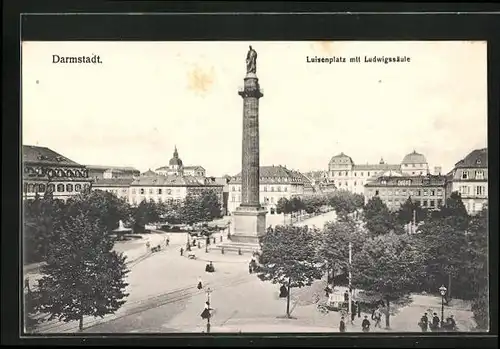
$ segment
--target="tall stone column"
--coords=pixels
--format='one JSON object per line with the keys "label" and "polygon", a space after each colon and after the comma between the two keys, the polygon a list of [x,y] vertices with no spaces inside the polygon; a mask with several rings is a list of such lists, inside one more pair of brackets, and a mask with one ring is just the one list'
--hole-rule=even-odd
{"label": "tall stone column", "polygon": [[232,237],[232,242],[253,244],[256,248],[260,237],[265,234],[266,226],[265,216],[268,211],[260,205],[259,148],[259,99],[264,96],[259,85],[258,79],[255,73],[256,54],[254,50],[255,56],[255,60],[249,64],[249,60],[247,56],[247,74],[244,80],[244,87],[238,93],[243,99],[243,122],[242,145],[242,197],[240,206],[233,212]]}

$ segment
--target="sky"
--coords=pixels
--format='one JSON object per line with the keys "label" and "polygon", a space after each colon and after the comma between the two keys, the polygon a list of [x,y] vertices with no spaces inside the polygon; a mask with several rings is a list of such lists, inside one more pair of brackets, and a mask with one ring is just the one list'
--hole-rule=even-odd
{"label": "sky", "polygon": [[[302,171],[326,170],[331,157],[344,151],[357,164],[378,163],[381,157],[388,163],[399,164],[404,156],[414,150],[425,155],[431,168],[441,166],[446,173],[472,150],[487,147],[487,44],[481,41],[429,42],[375,42],[345,41],[257,42],[22,42],[22,141],[24,145],[46,146],[83,165],[133,166],[142,171],[167,165],[176,145],[184,165],[202,165],[210,176],[234,175],[241,171],[241,152],[243,101],[238,92],[246,73],[245,60],[249,44],[258,52],[257,73],[264,96],[259,100],[260,165],[282,165]],[[103,64],[53,64],[55,54],[62,56],[99,55]],[[364,63],[364,56],[410,56],[410,63]],[[346,63],[307,63],[314,57],[345,57]],[[362,63],[349,63],[349,57],[360,56]]]}

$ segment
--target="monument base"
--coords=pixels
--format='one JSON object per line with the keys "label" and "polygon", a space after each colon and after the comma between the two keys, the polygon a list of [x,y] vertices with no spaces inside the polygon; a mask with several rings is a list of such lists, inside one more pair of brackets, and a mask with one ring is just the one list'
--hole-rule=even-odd
{"label": "monument base", "polygon": [[238,243],[259,244],[259,238],[265,234],[266,230],[266,217],[267,209],[260,207],[254,207],[238,206],[232,215],[232,224],[231,241]]}

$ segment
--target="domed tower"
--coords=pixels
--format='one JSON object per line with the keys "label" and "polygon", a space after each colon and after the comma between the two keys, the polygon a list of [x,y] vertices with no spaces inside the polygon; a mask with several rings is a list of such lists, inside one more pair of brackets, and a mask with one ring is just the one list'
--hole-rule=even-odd
{"label": "domed tower", "polygon": [[404,175],[413,176],[421,176],[429,174],[429,167],[426,159],[423,154],[417,153],[415,150],[411,153],[406,155],[402,161],[401,166],[401,171]]}
{"label": "domed tower", "polygon": [[179,156],[176,146],[175,147],[174,152],[172,157],[169,162],[169,170],[170,168],[169,174],[176,175],[182,175],[183,173],[183,163]]}
{"label": "domed tower", "polygon": [[328,172],[330,177],[344,176],[348,176],[348,174],[352,169],[354,165],[352,158],[342,152],[341,153],[332,157],[329,163],[328,168]]}

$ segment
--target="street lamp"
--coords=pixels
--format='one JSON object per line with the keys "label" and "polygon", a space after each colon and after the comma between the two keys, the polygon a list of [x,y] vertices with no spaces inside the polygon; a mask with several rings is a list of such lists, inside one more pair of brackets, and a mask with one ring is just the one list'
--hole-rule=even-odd
{"label": "street lamp", "polygon": [[441,327],[444,322],[444,298],[446,294],[447,290],[447,289],[443,284],[439,289],[439,291],[442,297],[442,301],[441,318]]}
{"label": "street lamp", "polygon": [[210,319],[211,315],[210,310],[211,310],[210,305],[210,294],[212,291],[210,287],[208,287],[206,291],[207,295],[208,314],[207,319],[207,333],[210,333]]}

